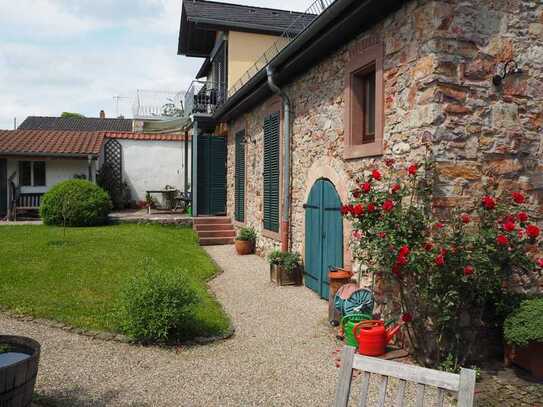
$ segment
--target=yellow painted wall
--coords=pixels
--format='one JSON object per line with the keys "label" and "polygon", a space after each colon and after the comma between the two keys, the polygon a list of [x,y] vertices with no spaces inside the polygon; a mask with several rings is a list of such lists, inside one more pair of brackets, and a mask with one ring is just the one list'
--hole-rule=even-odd
{"label": "yellow painted wall", "polygon": [[238,80],[279,38],[278,36],[229,31],[228,36],[228,87],[231,88]]}

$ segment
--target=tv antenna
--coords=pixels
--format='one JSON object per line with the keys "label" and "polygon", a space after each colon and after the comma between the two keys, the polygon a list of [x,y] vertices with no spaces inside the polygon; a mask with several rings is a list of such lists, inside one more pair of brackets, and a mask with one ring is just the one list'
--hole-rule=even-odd
{"label": "tv antenna", "polygon": [[116,117],[119,117],[120,115],[119,109],[119,105],[122,100],[126,100],[130,99],[129,97],[125,96],[116,95],[112,97],[115,105]]}

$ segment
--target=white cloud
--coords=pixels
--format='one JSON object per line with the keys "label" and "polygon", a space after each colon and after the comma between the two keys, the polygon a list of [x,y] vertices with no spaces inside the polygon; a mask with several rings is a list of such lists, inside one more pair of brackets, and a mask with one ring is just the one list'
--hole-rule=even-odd
{"label": "white cloud", "polygon": [[[102,108],[111,116],[115,115],[114,95],[134,97],[137,89],[165,90],[175,92],[186,89],[194,77],[202,60],[177,56],[177,41],[182,0],[0,0],[0,128],[11,128],[15,116],[20,123],[27,115],[58,115],[63,111],[74,111],[95,117]],[[298,10],[305,10],[310,2],[305,0],[238,0],[226,2]],[[121,113],[130,114],[130,103],[124,103]]]}

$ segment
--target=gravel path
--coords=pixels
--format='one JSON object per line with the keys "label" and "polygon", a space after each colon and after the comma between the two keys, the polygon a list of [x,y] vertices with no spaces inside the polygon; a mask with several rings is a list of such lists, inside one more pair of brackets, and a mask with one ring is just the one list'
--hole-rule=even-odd
{"label": "gravel path", "polygon": [[92,339],[41,325],[16,320],[0,315],[0,332],[32,336],[43,345],[37,388],[41,404],[57,406],[234,406],[330,405],[333,396],[337,373],[331,354],[336,348],[336,342],[327,323],[327,305],[309,290],[302,287],[275,287],[269,283],[269,270],[266,262],[255,256],[236,256],[232,246],[217,246],[206,249],[224,271],[210,284],[228,313],[232,316],[236,329],[234,337],[225,341],[205,346],[195,346],[177,351],[150,347],[146,348]]}

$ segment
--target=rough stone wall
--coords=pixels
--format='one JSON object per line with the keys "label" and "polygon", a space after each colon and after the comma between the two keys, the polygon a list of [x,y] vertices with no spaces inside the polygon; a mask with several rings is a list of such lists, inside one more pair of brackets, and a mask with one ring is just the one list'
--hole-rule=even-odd
{"label": "rough stone wall", "polygon": [[[497,179],[501,188],[521,188],[528,191],[542,187],[541,138],[543,131],[543,5],[536,1],[508,0],[438,1],[420,0],[411,2],[309,70],[286,88],[294,105],[292,156],[292,205],[291,228],[293,249],[303,253],[305,234],[303,206],[314,181],[320,177],[332,179],[343,201],[358,175],[386,157],[394,157],[399,164],[419,161],[425,154],[424,142],[428,142],[438,163],[440,179],[436,192],[439,204],[445,207],[459,204],[481,187],[484,174]],[[349,160],[343,160],[345,70],[350,51],[372,36],[380,38],[385,47],[384,70],[385,102],[384,155],[380,157]],[[266,107],[264,103],[246,114],[247,133],[257,141],[247,148],[247,221],[260,232],[262,223],[262,126]],[[523,70],[523,74],[507,78],[501,88],[493,87],[491,80],[501,63],[513,58]],[[229,178],[228,212],[233,215],[234,137],[229,137]],[[260,237],[258,243],[259,250],[266,252],[280,242]]]}

